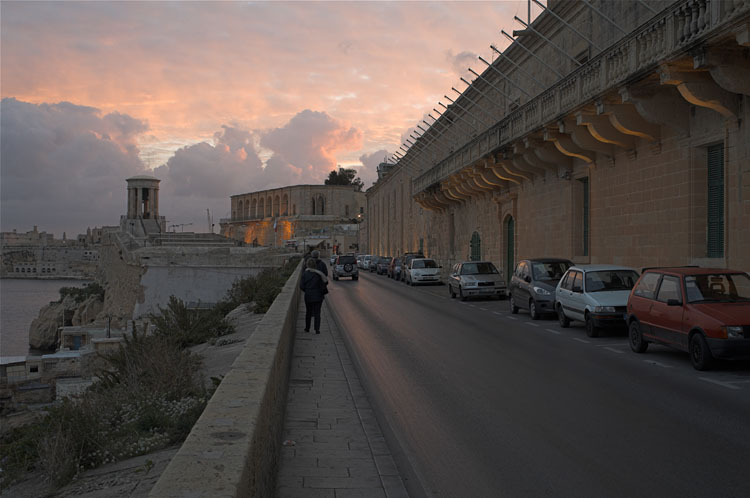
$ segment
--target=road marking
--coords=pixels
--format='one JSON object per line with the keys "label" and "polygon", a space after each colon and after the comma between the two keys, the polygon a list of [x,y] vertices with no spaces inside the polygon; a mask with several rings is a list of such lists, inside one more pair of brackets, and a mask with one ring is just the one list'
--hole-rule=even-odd
{"label": "road marking", "polygon": [[504,313],[495,311],[494,313],[493,311],[494,314],[501,315],[501,316],[506,314]]}
{"label": "road marking", "polygon": [[626,342],[627,343],[622,343],[606,344],[602,344],[596,346],[605,348],[610,347],[616,347],[627,346],[630,344]]}
{"label": "road marking", "polygon": [[480,308],[482,307],[478,308],[483,311],[489,311],[485,308]]}
{"label": "road marking", "polygon": [[588,344],[590,344],[590,341],[579,338],[573,338],[573,340],[583,343]]}
{"label": "road marking", "polygon": [[514,320],[518,320],[518,318],[510,316],[507,316],[508,319]]}
{"label": "road marking", "polygon": [[611,347],[604,347],[604,349],[606,349],[615,353],[622,354],[624,354],[624,352],[613,348]]}
{"label": "road marking", "polygon": [[704,377],[699,377],[699,379],[707,382],[711,383],[730,389],[736,390],[740,390],[742,388],[732,385],[732,384],[719,381]]}
{"label": "road marking", "polygon": [[562,334],[558,331],[553,329],[546,328],[548,329],[544,329],[547,331],[554,334],[558,335]]}
{"label": "road marking", "polygon": [[531,326],[538,327],[539,327],[539,325],[535,323],[531,322],[526,322],[526,324]]}
{"label": "road marking", "polygon": [[672,366],[661,363],[657,361],[651,360],[643,360],[644,362],[658,366],[664,368],[675,368]]}

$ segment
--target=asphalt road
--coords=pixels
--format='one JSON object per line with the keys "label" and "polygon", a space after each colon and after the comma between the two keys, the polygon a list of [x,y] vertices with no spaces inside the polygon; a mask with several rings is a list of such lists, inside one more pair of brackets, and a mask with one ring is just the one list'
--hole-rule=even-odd
{"label": "asphalt road", "polygon": [[653,344],[644,356],[630,352],[625,331],[588,339],[581,323],[562,330],[554,319],[532,321],[527,313],[510,314],[507,301],[449,299],[446,285],[414,288],[374,274],[360,273],[360,281],[331,281],[328,303],[340,325],[369,394],[381,420],[413,498],[421,496],[454,498],[467,497],[661,497],[750,497],[750,363],[727,363],[710,372],[694,371],[687,355]]}

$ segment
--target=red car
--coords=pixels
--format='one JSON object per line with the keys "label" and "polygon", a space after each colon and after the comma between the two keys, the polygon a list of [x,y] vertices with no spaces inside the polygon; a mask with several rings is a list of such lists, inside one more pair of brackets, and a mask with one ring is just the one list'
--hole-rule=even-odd
{"label": "red car", "polygon": [[626,319],[629,329],[629,341],[632,350],[637,353],[645,352],[650,342],[663,344],[688,352],[694,367],[699,370],[709,369],[714,358],[739,359],[750,358],[750,278],[747,273],[734,270],[687,267],[645,269],[628,298]]}

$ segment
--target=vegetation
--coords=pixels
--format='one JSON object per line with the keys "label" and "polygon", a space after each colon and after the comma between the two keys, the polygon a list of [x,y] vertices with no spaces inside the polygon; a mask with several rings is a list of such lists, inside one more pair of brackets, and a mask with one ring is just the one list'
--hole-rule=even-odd
{"label": "vegetation", "polygon": [[[40,420],[7,433],[0,441],[0,489],[4,489],[27,472],[41,472],[52,486],[63,486],[83,470],[127,458],[149,453],[184,440],[202,412],[211,394],[200,377],[200,359],[185,348],[231,332],[231,327],[223,318],[227,312],[244,303],[256,302],[254,312],[266,312],[299,262],[299,257],[292,259],[281,268],[263,271],[259,275],[235,282],[224,301],[211,310],[189,310],[182,301],[172,296],[160,315],[149,316],[156,329],[150,336],[136,330],[115,352],[101,356],[101,366],[96,373],[98,380],[82,395],[73,399],[67,398],[51,407]],[[61,288],[61,298],[71,294],[79,303],[91,295],[103,295],[103,289],[95,283],[82,288]],[[215,386],[220,382],[220,378],[211,378]]]}
{"label": "vegetation", "polygon": [[38,421],[9,433],[0,444],[0,489],[6,487],[26,471],[40,471],[53,486],[63,485],[84,469],[151,452],[184,440],[204,408],[209,396],[198,373],[200,364],[199,358],[163,336],[134,333],[117,352],[102,357],[105,365],[99,375],[101,379],[80,397],[63,401],[49,408],[46,415]]}
{"label": "vegetation", "polygon": [[95,282],[91,282],[83,287],[63,287],[59,289],[61,303],[67,296],[71,296],[77,304],[83,303],[87,299],[92,296],[97,296],[99,301],[103,301],[104,299],[105,289],[99,284]]}
{"label": "vegetation", "polygon": [[224,318],[225,314],[224,309],[218,306],[211,309],[191,309],[181,300],[172,295],[166,308],[159,307],[160,314],[151,314],[149,318],[155,326],[155,334],[175,343],[183,348],[202,343],[233,332],[233,328]]}
{"label": "vegetation", "polygon": [[328,185],[350,185],[355,187],[355,190],[361,192],[364,186],[364,182],[358,177],[356,169],[350,168],[343,168],[339,167],[338,172],[335,169],[330,172],[328,177],[323,184]]}
{"label": "vegetation", "polygon": [[235,281],[228,292],[225,300],[216,306],[225,314],[244,303],[255,303],[253,311],[257,313],[265,313],[271,305],[300,261],[301,257],[293,257],[279,269],[267,269],[257,275]]}

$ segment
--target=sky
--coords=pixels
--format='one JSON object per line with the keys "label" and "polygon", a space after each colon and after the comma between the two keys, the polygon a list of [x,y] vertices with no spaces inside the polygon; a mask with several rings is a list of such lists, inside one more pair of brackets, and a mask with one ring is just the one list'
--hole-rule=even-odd
{"label": "sky", "polygon": [[463,2],[3,2],[0,9],[0,230],[26,232],[36,225],[42,231],[73,237],[91,227],[117,224],[126,210],[126,177],[148,173],[160,179],[160,212],[170,225],[192,223],[191,231],[208,232],[207,209],[216,222],[229,216],[231,195],[296,184],[320,184],[336,166],[355,167],[368,188],[376,178],[376,166],[399,146],[445,95],[456,98],[451,86],[463,91],[462,76],[471,81],[469,67],[481,73],[484,68],[477,55],[493,60],[490,44],[507,47],[499,30],[519,29],[512,16],[526,17],[527,1]]}

